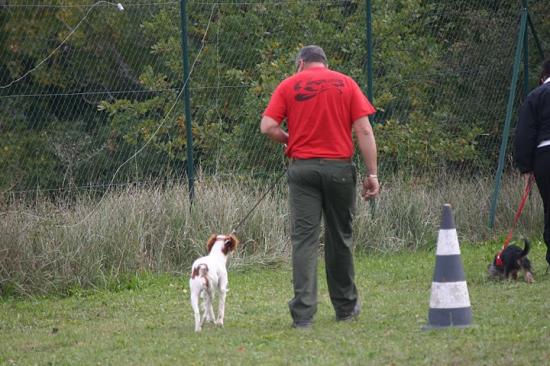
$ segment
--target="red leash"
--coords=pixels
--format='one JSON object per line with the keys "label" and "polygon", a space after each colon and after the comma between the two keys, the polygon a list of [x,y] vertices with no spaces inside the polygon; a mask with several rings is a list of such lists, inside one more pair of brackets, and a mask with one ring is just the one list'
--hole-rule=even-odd
{"label": "red leash", "polygon": [[530,193],[534,180],[534,176],[535,175],[531,174],[528,179],[527,185],[526,185],[524,193],[517,211],[514,220],[513,225],[504,241],[503,246],[499,253],[497,254],[496,259],[496,266],[502,266],[503,264],[501,257],[502,252],[504,251],[509,244],[512,238],[514,230],[518,222]]}

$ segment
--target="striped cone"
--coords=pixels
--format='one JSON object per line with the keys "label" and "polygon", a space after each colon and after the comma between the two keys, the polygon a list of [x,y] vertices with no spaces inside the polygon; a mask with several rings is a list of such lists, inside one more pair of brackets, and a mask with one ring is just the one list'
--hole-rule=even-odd
{"label": "striped cone", "polygon": [[436,262],[431,291],[430,306],[428,317],[428,323],[423,329],[425,330],[437,328],[454,327],[466,327],[472,324],[472,314],[471,307],[465,275],[461,258],[459,244],[455,225],[450,205],[446,203],[443,207],[441,225],[437,241]]}

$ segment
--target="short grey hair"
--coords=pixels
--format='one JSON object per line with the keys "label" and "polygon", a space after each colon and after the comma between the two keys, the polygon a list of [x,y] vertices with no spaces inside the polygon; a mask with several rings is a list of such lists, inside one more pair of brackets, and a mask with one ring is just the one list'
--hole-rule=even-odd
{"label": "short grey hair", "polygon": [[314,45],[309,45],[302,48],[299,52],[295,61],[297,67],[302,60],[304,63],[315,62],[320,62],[327,66],[328,62],[325,52],[321,47]]}

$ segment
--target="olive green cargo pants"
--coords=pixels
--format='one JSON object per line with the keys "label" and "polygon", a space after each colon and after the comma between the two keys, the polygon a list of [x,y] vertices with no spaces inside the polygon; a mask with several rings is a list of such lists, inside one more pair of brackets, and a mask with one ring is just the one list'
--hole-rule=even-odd
{"label": "olive green cargo pants", "polygon": [[352,221],[355,209],[356,191],[356,175],[355,166],[350,161],[318,159],[292,160],[288,169],[289,196],[291,217],[291,236],[294,297],[289,303],[290,312],[294,321],[303,321],[312,319],[317,310],[317,260],[319,252],[319,245],[321,217],[324,217],[325,230],[324,243],[324,254],[329,295],[337,317],[342,317],[351,313],[357,302],[357,291],[354,279],[354,269],[352,247]]}

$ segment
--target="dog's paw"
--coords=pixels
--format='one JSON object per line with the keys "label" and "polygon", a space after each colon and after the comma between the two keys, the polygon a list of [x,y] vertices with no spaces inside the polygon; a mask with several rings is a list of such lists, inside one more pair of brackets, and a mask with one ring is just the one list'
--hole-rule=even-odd
{"label": "dog's paw", "polygon": [[215,322],[215,324],[221,327],[225,326],[224,325],[224,323],[223,319],[217,319]]}
{"label": "dog's paw", "polygon": [[201,327],[206,325],[208,323],[213,322],[213,319],[210,317],[206,316],[202,318],[200,324]]}
{"label": "dog's paw", "polygon": [[528,272],[526,273],[525,274],[525,281],[530,284],[535,282],[534,278],[532,273]]}

